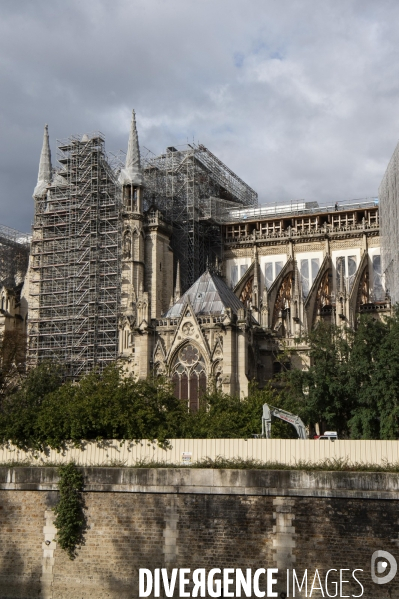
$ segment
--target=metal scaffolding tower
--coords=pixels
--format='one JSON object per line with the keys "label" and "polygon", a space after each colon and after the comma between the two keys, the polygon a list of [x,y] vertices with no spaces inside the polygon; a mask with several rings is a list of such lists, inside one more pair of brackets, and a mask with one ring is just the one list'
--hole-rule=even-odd
{"label": "metal scaffolding tower", "polygon": [[221,238],[219,222],[222,215],[229,209],[244,207],[255,207],[258,203],[258,194],[224,164],[203,145],[188,144],[181,149],[169,147],[163,155],[155,156],[149,152],[142,158],[145,182],[145,208],[155,205],[173,226],[172,247],[176,258],[180,263],[181,278],[183,291],[190,287],[205,270],[208,264],[214,263],[216,258],[221,258]]}
{"label": "metal scaffolding tower", "polygon": [[393,304],[399,301],[399,143],[395,149],[387,168],[379,188],[379,203],[381,243],[382,257],[382,267],[385,278],[385,287],[391,298]]}
{"label": "metal scaffolding tower", "polygon": [[35,212],[31,250],[31,266],[28,364],[33,365],[44,359],[56,359],[65,365],[69,377],[75,378],[97,367],[101,369],[117,358],[118,338],[118,314],[120,290],[120,242],[121,238],[120,205],[120,189],[116,179],[117,174],[105,153],[103,134],[96,133],[91,135],[73,136],[64,142],[58,142],[58,160],[61,166],[55,173],[47,193],[35,199]]}

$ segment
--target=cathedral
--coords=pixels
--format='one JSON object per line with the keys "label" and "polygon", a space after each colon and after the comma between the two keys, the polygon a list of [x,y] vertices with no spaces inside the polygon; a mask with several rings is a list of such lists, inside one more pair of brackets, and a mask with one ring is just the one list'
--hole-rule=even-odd
{"label": "cathedral", "polygon": [[74,380],[94,367],[103,368],[108,362],[119,361],[129,375],[140,378],[165,374],[172,382],[175,394],[195,410],[201,394],[211,383],[229,394],[246,397],[250,381],[255,380],[262,386],[281,369],[280,351],[290,349],[292,367],[304,368],[309,363],[305,335],[319,320],[353,328],[360,313],[368,313],[378,318],[391,312],[389,292],[385,285],[381,261],[379,203],[377,199],[320,205],[316,202],[294,201],[280,204],[258,205],[256,193],[202,145],[181,151],[172,147],[157,160],[142,161],[134,111],[124,163],[113,164],[105,153],[101,134],[77,136],[59,144],[58,168],[52,166],[47,126],[45,130],[37,184],[34,192],[35,210],[29,261],[23,286],[17,292],[3,288],[2,319],[12,318],[13,296],[21,298],[27,314],[28,351],[27,360],[30,367],[43,359],[62,359]]}
{"label": "cathedral", "polygon": [[220,264],[209,266],[186,291],[182,293],[178,261],[175,271],[170,244],[171,230],[159,210],[151,209],[144,215],[142,208],[143,183],[136,127],[133,119],[125,168],[119,178],[123,189],[123,238],[122,283],[119,354],[133,375],[141,377],[159,373],[171,378],[177,396],[187,401],[191,409],[196,409],[201,391],[211,380],[227,393],[246,396],[251,379],[264,385],[280,368],[278,353],[283,348],[297,349],[296,366],[303,367],[307,364],[306,344],[297,341],[320,319],[342,326],[354,326],[359,313],[390,314],[390,303],[383,286],[379,232],[378,204],[376,200],[321,207],[316,203],[294,202],[288,205],[231,209],[219,220],[222,251]]}
{"label": "cathedral", "polygon": [[141,168],[139,146],[134,113],[133,115],[125,167],[118,178],[122,189],[122,249],[121,312],[119,322],[119,355],[131,375],[143,378],[153,373],[166,375],[172,379],[176,395],[187,401],[191,409],[197,409],[200,394],[212,380],[228,393],[244,395],[248,393],[248,384],[252,373],[248,370],[254,368],[254,341],[256,322],[251,309],[247,309],[216,268],[210,267],[183,293],[181,286],[179,261],[174,272],[174,258],[171,246],[172,227],[164,219],[162,212],[153,206],[144,214],[143,210],[144,180]]}

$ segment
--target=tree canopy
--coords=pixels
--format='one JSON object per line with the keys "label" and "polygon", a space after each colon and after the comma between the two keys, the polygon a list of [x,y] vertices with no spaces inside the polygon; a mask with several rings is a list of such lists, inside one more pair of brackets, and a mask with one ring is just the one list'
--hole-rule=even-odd
{"label": "tree canopy", "polygon": [[393,316],[382,321],[368,316],[361,317],[355,331],[320,322],[306,339],[309,347],[310,365],[308,369],[285,372],[281,377],[284,383],[284,388],[280,398],[281,405],[298,413],[307,424],[321,423],[325,429],[337,430],[340,436],[356,439],[397,439],[399,430],[399,314],[396,309]]}
{"label": "tree canopy", "polygon": [[[280,407],[300,416],[310,430],[319,422],[321,430],[336,429],[341,437],[356,439],[397,439],[399,431],[399,314],[396,309],[392,317],[382,321],[368,317],[361,318],[355,331],[320,322],[303,342],[309,347],[310,366],[305,370],[294,369],[286,371],[262,390],[253,383],[247,398],[232,397],[213,387],[202,397],[198,412],[189,413],[186,403],[174,397],[170,382],[163,378],[135,380],[125,375],[118,365],[109,366],[101,374],[94,370],[77,383],[65,381],[62,366],[52,363],[42,363],[28,372],[18,385],[0,389],[0,444],[11,442],[21,448],[60,448],[67,442],[78,444],[83,440],[122,439],[155,439],[162,444],[173,438],[248,438],[261,432],[262,404],[267,403]],[[272,436],[277,437],[294,437],[296,432],[288,425],[277,421],[272,424]],[[285,353],[281,361],[286,362]]]}

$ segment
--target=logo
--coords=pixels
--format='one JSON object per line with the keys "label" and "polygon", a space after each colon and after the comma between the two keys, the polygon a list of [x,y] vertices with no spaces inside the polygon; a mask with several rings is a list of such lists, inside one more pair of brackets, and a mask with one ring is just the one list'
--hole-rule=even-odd
{"label": "logo", "polygon": [[[388,552],[381,550],[377,550],[379,551],[374,552],[371,559],[371,576],[374,583],[380,585],[388,583],[394,578],[397,572],[397,562],[393,555]],[[391,569],[387,572],[388,565]],[[385,573],[387,573],[382,576],[378,576]]]}

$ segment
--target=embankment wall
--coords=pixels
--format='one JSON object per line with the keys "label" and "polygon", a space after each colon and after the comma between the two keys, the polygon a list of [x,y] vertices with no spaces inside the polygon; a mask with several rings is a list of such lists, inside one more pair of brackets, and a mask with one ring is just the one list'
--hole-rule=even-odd
{"label": "embankment wall", "polygon": [[[322,579],[329,569],[347,569],[343,580],[351,580],[351,570],[364,569],[356,574],[365,588],[363,597],[378,599],[399,598],[399,575],[385,586],[372,583],[370,573],[371,555],[378,550],[384,550],[399,558],[399,476],[387,473],[365,473],[199,469],[183,468],[156,469],[104,468],[84,468],[86,527],[83,544],[78,550],[76,559],[72,562],[56,543],[52,509],[58,498],[56,468],[44,467],[0,468],[0,598],[28,599],[42,597],[49,599],[129,599],[138,597],[138,568],[207,568],[278,568],[285,578],[286,569],[295,568],[300,575],[307,568],[311,576],[318,567]],[[343,586],[343,595],[360,595],[360,586],[353,581]],[[322,597],[321,592],[315,590],[311,597]],[[280,585],[279,592],[284,592],[285,585]]]}

